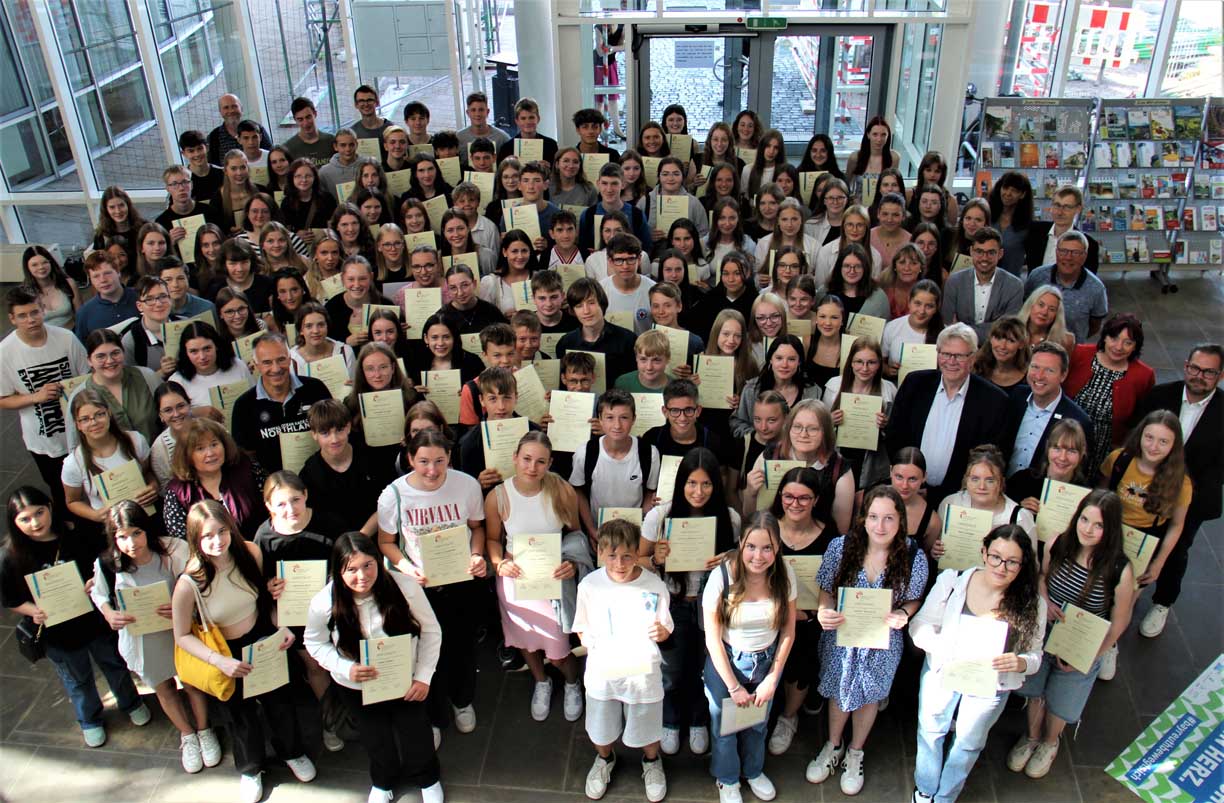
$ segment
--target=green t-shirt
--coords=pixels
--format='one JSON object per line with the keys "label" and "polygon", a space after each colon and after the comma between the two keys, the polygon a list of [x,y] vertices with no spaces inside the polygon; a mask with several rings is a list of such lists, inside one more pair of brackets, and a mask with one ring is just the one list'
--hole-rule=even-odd
{"label": "green t-shirt", "polygon": [[655,388],[646,387],[641,381],[637,371],[632,371],[617,378],[614,384],[615,387],[632,393],[655,393],[662,394],[665,385]]}

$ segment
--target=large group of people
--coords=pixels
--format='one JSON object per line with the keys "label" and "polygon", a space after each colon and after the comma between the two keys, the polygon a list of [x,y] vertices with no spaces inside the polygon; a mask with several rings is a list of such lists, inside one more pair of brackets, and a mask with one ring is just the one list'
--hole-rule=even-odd
{"label": "large group of people", "polygon": [[[312,755],[358,741],[368,756],[372,803],[414,786],[429,803],[443,801],[442,733],[475,731],[478,642],[496,643],[502,668],[531,673],[530,716],[547,720],[558,680],[565,720],[584,720],[594,755],[584,791],[599,800],[614,781],[618,743],[639,754],[646,798],[667,796],[664,756],[705,754],[722,803],[776,796],[765,763],[792,748],[803,711],[828,710],[824,741],[804,777],[857,795],[866,783],[870,733],[908,653],[919,661],[913,803],[956,800],[1012,692],[1027,700],[1027,729],[1006,758],[1010,771],[1043,778],[1097,682],[1113,678],[1138,595],[1156,586],[1139,633],[1158,638],[1178,597],[1195,534],[1221,513],[1224,347],[1204,342],[1186,355],[1183,380],[1158,385],[1142,357],[1145,323],[1131,311],[1110,311],[1091,238],[1074,228],[1083,197],[1073,185],[1058,190],[1045,223],[1025,174],[1007,173],[987,197],[957,203],[941,155],[927,153],[908,188],[884,118],[869,120],[859,148],[841,165],[828,135],[815,135],[793,166],[781,136],[745,109],[695,142],[683,106],[672,105],[619,154],[602,142],[608,120],[595,108],[575,113],[571,147],[540,133],[536,103],[517,101],[513,136],[490,125],[487,98],[470,94],[463,131],[431,131],[428,107],[408,102],[401,125],[381,117],[376,90],[355,91],[356,122],[333,133],[320,131],[311,101],[293,100],[294,136],[276,145],[231,94],[220,99],[221,126],[180,136],[183,163],[166,167],[167,210],[146,222],[121,187],[107,188],[79,283],[42,246],[26,249],[23,282],[6,293],[11,332],[0,344],[0,408],[18,411],[22,437],[46,487],[22,486],[8,498],[0,602],[23,617],[16,642],[55,666],[89,747],[108,738],[94,663],[134,726],[153,718],[131,678],[136,675],[180,734],[184,771],[217,767],[228,747],[239,775],[238,800],[259,801],[264,769],[279,760],[303,783],[316,777]],[[39,574],[74,563],[91,604],[64,619],[40,608]],[[1108,625],[1085,664],[1046,643],[1071,606]],[[385,695],[390,668],[369,651],[411,643],[400,689]],[[132,593],[159,584],[167,592],[148,620],[133,614]],[[317,572],[307,606],[284,605],[301,587],[286,565]],[[1059,515],[1049,497],[1053,486],[1081,496]]]}

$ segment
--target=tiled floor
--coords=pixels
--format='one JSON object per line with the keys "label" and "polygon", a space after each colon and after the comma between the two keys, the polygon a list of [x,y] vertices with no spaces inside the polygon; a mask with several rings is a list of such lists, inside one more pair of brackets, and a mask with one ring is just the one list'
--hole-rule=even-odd
{"label": "tiled floor", "polygon": [[[1103,803],[1135,799],[1101,771],[1224,647],[1224,628],[1218,614],[1224,607],[1224,528],[1218,520],[1201,533],[1194,547],[1185,591],[1161,639],[1140,639],[1133,626],[1123,642],[1117,679],[1097,685],[1075,739],[1068,737],[1050,775],[1038,783],[1008,772],[1003,765],[1004,755],[1023,727],[1023,712],[1011,708],[998,723],[963,795],[961,801]],[[177,737],[160,711],[148,727],[136,729],[114,710],[108,716],[110,740],[101,750],[84,749],[66,697],[48,662],[30,666],[18,654],[12,640],[13,616],[0,613],[0,795],[12,801],[233,801],[238,784],[228,756],[222,766],[191,777],[178,764]],[[447,732],[440,754],[449,801],[528,801],[547,803],[583,800],[583,779],[593,757],[581,723],[565,723],[558,700],[547,723],[535,723],[529,716],[530,678],[526,673],[503,675],[484,649],[476,704],[481,726],[470,736]],[[1224,286],[1219,277],[1183,279],[1179,294],[1162,295],[1146,278],[1108,279],[1113,308],[1135,310],[1148,325],[1144,359],[1157,368],[1161,382],[1172,378],[1192,343],[1205,339],[1224,340]],[[867,747],[866,784],[859,800],[899,803],[909,800],[915,739],[914,664],[899,673],[890,708],[879,719]],[[321,756],[319,778],[309,785],[298,784],[283,766],[271,770],[264,783],[269,801],[359,801],[369,789],[364,755],[358,747],[350,747],[340,753]],[[780,801],[843,800],[833,780],[818,787],[805,783],[802,770],[824,739],[824,717],[803,717],[799,736],[788,755],[768,758],[765,768],[778,787]],[[685,753],[666,760],[671,801],[708,801],[718,799],[704,762]],[[0,459],[0,486],[5,492],[39,478],[22,448],[15,414],[4,413],[0,423]],[[624,750],[607,800],[643,800],[636,753]],[[1151,604],[1141,600],[1138,616]]]}

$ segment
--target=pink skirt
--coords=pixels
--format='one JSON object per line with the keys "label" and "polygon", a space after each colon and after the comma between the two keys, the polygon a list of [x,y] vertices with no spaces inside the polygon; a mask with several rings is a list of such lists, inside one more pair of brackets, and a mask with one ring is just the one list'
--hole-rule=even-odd
{"label": "pink skirt", "polygon": [[562,630],[557,620],[552,601],[538,600],[519,601],[514,598],[513,578],[499,577],[496,585],[505,645],[531,651],[543,651],[549,660],[562,660],[571,653],[570,638]]}

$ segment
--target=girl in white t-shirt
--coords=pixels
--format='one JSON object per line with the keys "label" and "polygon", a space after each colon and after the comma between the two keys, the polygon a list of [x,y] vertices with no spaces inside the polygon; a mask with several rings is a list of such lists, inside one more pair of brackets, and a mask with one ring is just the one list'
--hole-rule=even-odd
{"label": "girl in white t-shirt", "polygon": [[930,280],[923,279],[916,283],[909,292],[908,315],[888,321],[883,331],[881,345],[885,363],[885,376],[891,378],[898,376],[904,344],[934,344],[936,336],[943,328],[943,321],[940,309],[942,294],[937,284]]}
{"label": "girl in white t-shirt", "polygon": [[207,413],[211,407],[210,391],[212,387],[242,382],[252,383],[251,373],[244,361],[236,357],[231,344],[224,342],[221,336],[211,324],[204,322],[194,322],[181,333],[180,351],[177,357],[177,370],[167,381],[177,382],[186,392],[193,408],[201,408],[200,415]]}
{"label": "girl in white t-shirt", "polygon": [[[745,776],[754,795],[761,800],[772,800],[777,792],[763,771],[768,709],[781,682],[783,669],[794,642],[797,585],[793,570],[781,560],[782,546],[777,518],[765,511],[757,511],[746,522],[737,552],[711,573],[702,598],[708,655],[704,672],[704,682],[711,715],[712,745],[711,774],[715,777],[721,800],[739,799],[739,779]],[[752,706],[765,709],[757,714],[760,721],[736,733],[720,736],[724,705],[730,703],[742,709]]]}
{"label": "girl in white t-shirt", "polygon": [[90,522],[103,523],[108,506],[94,478],[106,471],[119,468],[129,461],[136,461],[146,484],[134,498],[141,506],[154,504],[158,498],[158,484],[149,467],[150,448],[144,437],[138,432],[122,430],[107,403],[98,392],[84,387],[72,399],[70,414],[79,434],[79,442],[64,462],[61,474],[68,509],[77,516]]}
{"label": "girl in white t-shirt", "polygon": [[[464,473],[448,470],[453,444],[444,434],[429,429],[414,435],[405,449],[412,471],[392,482],[380,495],[377,507],[380,550],[394,568],[426,587],[428,568],[422,559],[421,542],[424,538],[463,537],[462,530],[466,530],[470,554],[466,573],[473,578],[486,577],[484,507],[479,482]],[[449,718],[447,704],[451,706],[457,731],[468,734],[477,727],[473,701],[476,681],[475,628],[482,615],[483,593],[478,583],[459,582],[425,589],[445,635],[437,669],[439,682],[434,684],[428,703],[432,725],[441,728]]]}

